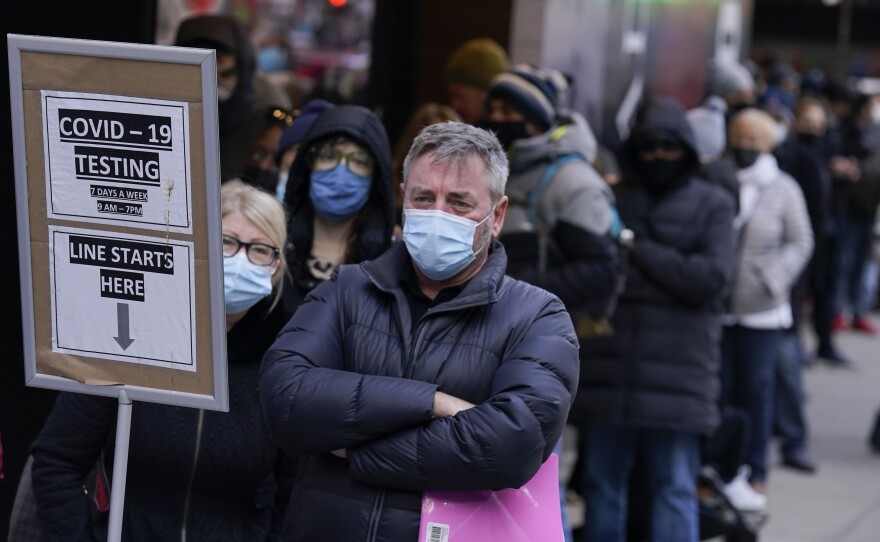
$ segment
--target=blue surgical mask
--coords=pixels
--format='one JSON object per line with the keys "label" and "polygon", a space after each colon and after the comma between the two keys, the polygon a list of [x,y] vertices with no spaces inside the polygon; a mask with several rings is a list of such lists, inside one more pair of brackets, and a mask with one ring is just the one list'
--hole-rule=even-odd
{"label": "blue surgical mask", "polygon": [[338,166],[330,170],[311,172],[310,197],[316,211],[325,218],[332,221],[340,221],[350,218],[363,208],[369,198],[371,179],[351,172],[344,163],[340,162]]}
{"label": "blue surgical mask", "polygon": [[248,260],[244,251],[240,251],[232,257],[224,257],[224,285],[226,314],[234,314],[242,312],[250,308],[272,292],[272,275],[274,271],[272,267],[253,264]]}
{"label": "blue surgical mask", "polygon": [[427,210],[405,209],[403,239],[411,257],[419,269],[430,279],[440,281],[453,277],[475,260],[476,254],[482,247],[475,251],[473,245],[476,228],[487,220],[494,213],[494,209],[480,223],[437,210]]}

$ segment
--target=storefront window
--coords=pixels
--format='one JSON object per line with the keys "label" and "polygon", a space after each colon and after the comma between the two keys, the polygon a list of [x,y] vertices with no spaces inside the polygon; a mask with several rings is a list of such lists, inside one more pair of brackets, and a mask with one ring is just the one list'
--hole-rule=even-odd
{"label": "storefront window", "polygon": [[256,55],[258,69],[284,88],[290,96],[293,104],[298,105],[313,97],[322,97],[338,103],[360,102],[367,83],[371,51],[371,32],[375,8],[375,0],[158,0],[156,43],[172,45],[177,27],[182,20],[193,15],[213,13],[231,14],[239,17],[248,28]]}

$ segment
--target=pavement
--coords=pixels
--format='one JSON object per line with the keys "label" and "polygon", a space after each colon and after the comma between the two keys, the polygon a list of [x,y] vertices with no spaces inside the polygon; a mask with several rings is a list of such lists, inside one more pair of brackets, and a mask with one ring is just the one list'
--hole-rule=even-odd
{"label": "pavement", "polygon": [[[779,466],[778,448],[773,448],[767,490],[770,514],[760,531],[760,542],[880,542],[880,454],[873,453],[867,445],[867,438],[880,406],[880,337],[852,331],[843,331],[835,334],[836,346],[855,363],[853,370],[830,367],[818,361],[804,370],[804,383],[806,391],[806,415],[810,433],[810,446],[813,458],[819,468],[817,474],[807,475]],[[880,330],[880,316],[872,314],[872,321]],[[804,332],[805,343],[812,344],[812,334]]]}
{"label": "pavement", "polygon": [[[804,370],[805,404],[812,457],[818,467],[816,474],[805,474],[781,466],[776,443],[772,446],[767,489],[769,509],[758,535],[758,542],[880,542],[880,454],[873,453],[867,443],[867,438],[880,406],[880,337],[853,331],[842,331],[835,334],[835,344],[853,363],[853,369],[842,369],[829,366],[818,360]],[[561,475],[567,478],[574,460],[574,452],[569,444],[562,458]],[[582,502],[569,503],[569,516],[576,528],[582,516]],[[802,334],[809,353],[813,351],[814,338],[809,330]],[[568,444],[577,437],[568,429],[564,441]],[[872,314],[871,320],[880,330],[880,314]],[[720,537],[710,542],[723,542]]]}

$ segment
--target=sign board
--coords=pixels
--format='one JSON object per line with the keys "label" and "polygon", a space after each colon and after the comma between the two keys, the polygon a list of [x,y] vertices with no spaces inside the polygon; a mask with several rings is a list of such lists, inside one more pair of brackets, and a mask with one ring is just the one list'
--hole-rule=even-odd
{"label": "sign board", "polygon": [[31,386],[110,396],[123,390],[130,399],[227,411],[228,405],[223,290],[215,54],[212,50],[8,35],[26,383]]}
{"label": "sign board", "polygon": [[46,186],[49,217],[95,222],[136,224],[141,227],[162,230],[171,229],[191,233],[189,164],[187,158],[187,143],[189,139],[189,120],[186,103],[131,98],[94,94],[45,91],[41,92],[44,123]]}

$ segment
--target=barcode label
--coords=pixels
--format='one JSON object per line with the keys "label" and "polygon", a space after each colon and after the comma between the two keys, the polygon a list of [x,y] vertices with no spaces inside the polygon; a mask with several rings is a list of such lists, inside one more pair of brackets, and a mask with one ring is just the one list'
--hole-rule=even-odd
{"label": "barcode label", "polygon": [[450,526],[446,524],[435,523],[429,522],[427,525],[427,542],[448,542]]}

